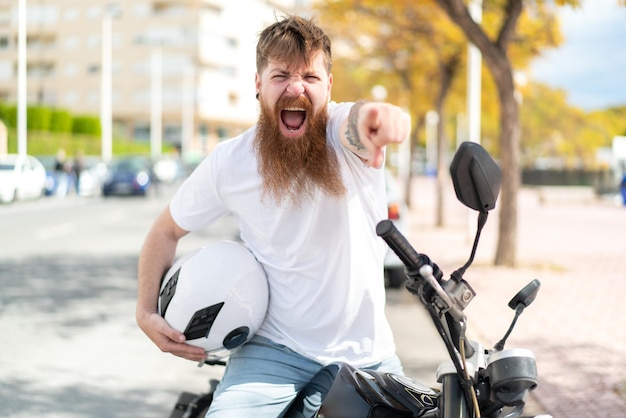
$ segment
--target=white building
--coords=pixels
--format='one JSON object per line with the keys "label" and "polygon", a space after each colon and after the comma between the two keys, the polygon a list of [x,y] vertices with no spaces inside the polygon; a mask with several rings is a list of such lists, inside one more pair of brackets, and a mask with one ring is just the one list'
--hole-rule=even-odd
{"label": "white building", "polygon": [[[161,128],[163,141],[182,144],[186,152],[206,153],[219,139],[231,136],[247,128],[256,120],[257,112],[254,83],[256,42],[260,31],[285,13],[303,13],[305,0],[126,0],[114,2],[110,0],[26,0],[27,66],[27,103],[68,109],[75,114],[100,115],[110,102],[114,133],[141,140],[149,140],[152,127]],[[18,0],[0,0],[0,101],[17,104],[18,50]],[[110,80],[110,90],[101,88],[106,79]],[[105,52],[108,39],[110,43],[110,61]]]}

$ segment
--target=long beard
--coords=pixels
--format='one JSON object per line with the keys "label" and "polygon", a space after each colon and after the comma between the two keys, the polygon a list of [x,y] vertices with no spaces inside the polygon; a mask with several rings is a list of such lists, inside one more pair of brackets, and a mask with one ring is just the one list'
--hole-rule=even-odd
{"label": "long beard", "polygon": [[305,108],[309,118],[306,132],[299,138],[284,137],[279,128],[280,111],[273,113],[261,98],[261,110],[256,132],[255,147],[257,154],[258,169],[262,179],[262,199],[270,198],[278,204],[289,201],[296,207],[300,205],[304,199],[313,199],[318,188],[333,198],[345,195],[345,188],[342,181],[340,169],[336,154],[326,140],[327,109],[325,105],[317,114],[313,114],[312,106],[309,100],[302,97],[295,99],[283,99],[277,104],[276,109],[293,106]]}

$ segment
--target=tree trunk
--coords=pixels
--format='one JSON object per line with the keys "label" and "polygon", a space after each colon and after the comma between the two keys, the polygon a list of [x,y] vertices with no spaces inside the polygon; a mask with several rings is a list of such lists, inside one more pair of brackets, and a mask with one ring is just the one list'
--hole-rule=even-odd
{"label": "tree trunk", "polygon": [[502,170],[502,182],[500,202],[499,233],[494,262],[495,265],[513,266],[516,264],[517,244],[517,195],[521,181],[520,176],[520,159],[519,155],[520,139],[520,130],[518,104],[514,96],[514,87],[512,74],[508,62],[501,63],[492,72],[497,86],[500,106],[500,118],[501,130],[499,139],[500,147],[500,163]]}
{"label": "tree trunk", "polygon": [[498,240],[494,262],[497,265],[514,266],[516,262],[517,218],[517,195],[520,183],[520,164],[519,160],[520,132],[518,106],[514,96],[515,90],[511,65],[507,55],[507,45],[512,36],[523,7],[522,0],[507,0],[503,7],[504,17],[503,22],[496,40],[492,42],[483,30],[472,18],[464,1],[460,0],[435,0],[444,9],[450,18],[465,34],[469,41],[473,43],[480,51],[493,77],[497,87],[500,107],[500,118],[501,130],[499,139],[501,148],[500,163],[503,177],[500,198],[500,220]]}

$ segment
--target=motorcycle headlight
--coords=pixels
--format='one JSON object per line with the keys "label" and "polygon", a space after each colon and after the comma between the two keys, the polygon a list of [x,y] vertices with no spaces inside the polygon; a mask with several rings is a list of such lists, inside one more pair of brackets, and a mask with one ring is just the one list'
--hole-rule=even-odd
{"label": "motorcycle headlight", "polygon": [[538,380],[535,357],[531,350],[524,349],[509,349],[493,353],[488,360],[487,372],[493,396],[504,405],[509,406],[515,406],[524,403],[528,393],[536,388]]}

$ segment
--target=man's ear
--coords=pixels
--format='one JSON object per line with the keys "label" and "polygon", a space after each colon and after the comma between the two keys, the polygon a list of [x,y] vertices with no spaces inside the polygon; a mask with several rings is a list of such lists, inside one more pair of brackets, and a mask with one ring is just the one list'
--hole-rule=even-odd
{"label": "man's ear", "polygon": [[255,73],[255,84],[257,99],[260,92],[261,86],[261,78],[259,74],[257,73]]}
{"label": "man's ear", "polygon": [[329,79],[327,95],[327,101],[330,102],[331,100],[331,93],[333,81],[333,76],[332,74],[333,73],[329,74]]}

